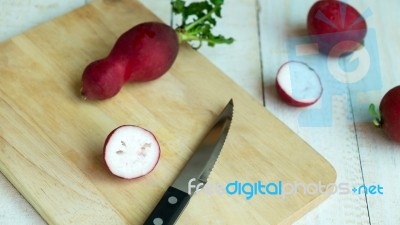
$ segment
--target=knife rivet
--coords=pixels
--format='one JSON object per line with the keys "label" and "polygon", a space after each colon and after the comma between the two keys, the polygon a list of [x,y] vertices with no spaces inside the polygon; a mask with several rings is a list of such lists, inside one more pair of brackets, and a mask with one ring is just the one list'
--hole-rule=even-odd
{"label": "knife rivet", "polygon": [[160,218],[156,218],[153,220],[153,224],[156,225],[162,225],[163,224],[163,220]]}
{"label": "knife rivet", "polygon": [[176,204],[178,200],[175,196],[172,196],[168,198],[168,202],[171,204]]}

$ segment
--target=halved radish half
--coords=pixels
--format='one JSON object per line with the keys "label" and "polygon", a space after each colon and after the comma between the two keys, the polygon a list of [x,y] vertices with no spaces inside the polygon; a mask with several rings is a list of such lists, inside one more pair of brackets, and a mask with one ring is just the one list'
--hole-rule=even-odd
{"label": "halved radish half", "polygon": [[105,162],[112,174],[113,174],[122,178],[129,179],[137,178],[145,175],[151,172],[158,163],[160,155],[160,146],[155,136],[149,131],[140,127],[132,125],[123,125],[113,130],[107,137],[105,141],[103,153]]}
{"label": "halved radish half", "polygon": [[282,65],[279,69],[277,74],[275,83],[277,91],[282,100],[287,103],[294,106],[301,107],[308,106],[314,104],[321,97],[323,89],[320,79],[317,73],[309,66],[305,63],[297,61],[289,61]]}

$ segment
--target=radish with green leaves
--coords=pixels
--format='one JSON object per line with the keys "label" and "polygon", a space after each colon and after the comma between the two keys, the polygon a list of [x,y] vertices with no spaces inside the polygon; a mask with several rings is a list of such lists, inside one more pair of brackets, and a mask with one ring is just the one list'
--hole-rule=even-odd
{"label": "radish with green leaves", "polygon": [[211,30],[216,24],[216,17],[221,18],[221,8],[223,4],[224,0],[207,0],[200,2],[194,2],[187,5],[183,0],[176,0],[172,2],[172,8],[174,13],[182,16],[182,24],[175,29],[169,26],[159,22],[147,22],[139,24],[122,34],[118,39],[107,57],[95,61],[89,64],[85,69],[82,76],[82,81],[81,96],[86,99],[93,100],[101,100],[110,98],[116,95],[125,83],[130,82],[141,82],[150,81],[158,78],[165,74],[172,66],[178,54],[180,43],[188,42],[190,43],[197,42],[195,48],[199,48],[205,41],[210,47],[219,44],[229,44],[233,42],[233,38],[227,38],[221,35],[214,35]]}
{"label": "radish with green leaves", "polygon": [[388,136],[395,141],[400,143],[400,86],[396,86],[387,92],[382,99],[379,106],[379,110],[376,110],[373,104],[370,105],[370,113],[375,117],[373,121],[375,126],[383,129]]}

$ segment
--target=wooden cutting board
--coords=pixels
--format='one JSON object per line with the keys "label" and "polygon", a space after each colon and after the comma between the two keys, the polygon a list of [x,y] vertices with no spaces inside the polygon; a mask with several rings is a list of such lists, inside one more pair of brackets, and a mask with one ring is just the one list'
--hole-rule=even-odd
{"label": "wooden cutting board", "polygon": [[[224,188],[231,182],[245,183],[296,182],[304,184],[326,184],[335,182],[336,174],[331,165],[293,132],[200,54],[186,45],[182,45],[179,55],[172,69],[160,79],[146,83],[127,84],[115,98],[99,102],[84,101],[79,96],[81,74],[87,63],[106,56],[119,35],[134,25],[144,21],[159,20],[138,2],[125,0],[117,1],[96,1],[57,19],[35,28],[0,45],[0,169],[49,224],[142,224],[167,188],[172,182],[193,152],[195,147],[229,99],[233,98],[235,106],[233,123],[223,150],[207,184],[210,190],[200,192],[193,197],[177,224],[281,224],[292,223],[325,199],[329,195],[321,194],[306,194],[300,189],[295,195],[263,195],[259,193],[247,201],[245,194],[228,194]],[[102,160],[102,147],[106,136],[112,129],[123,124],[135,124],[153,131],[161,144],[161,159],[154,171],[147,176],[134,180],[124,180],[111,175]]]}

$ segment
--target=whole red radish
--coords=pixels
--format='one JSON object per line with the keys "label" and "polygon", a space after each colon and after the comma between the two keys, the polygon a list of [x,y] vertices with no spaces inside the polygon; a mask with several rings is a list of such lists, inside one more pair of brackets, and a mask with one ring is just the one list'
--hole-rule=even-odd
{"label": "whole red radish", "polygon": [[88,99],[93,99],[100,100],[110,98],[117,94],[125,82],[130,81],[147,81],[155,79],[166,73],[172,65],[178,53],[179,48],[178,37],[176,33],[171,27],[161,23],[155,22],[147,22],[135,26],[120,36],[109,54],[106,58],[96,61],[88,65],[84,71],[82,77],[82,87],[81,94]]}
{"label": "whole red radish", "polygon": [[160,146],[155,136],[149,131],[140,127],[132,125],[123,125],[113,130],[107,137],[104,144],[103,154],[105,162],[111,173],[121,178],[130,179],[141,177],[149,173],[154,169],[158,162],[160,157]]}
{"label": "whole red radish", "polygon": [[184,0],[176,0],[172,2],[173,13],[182,15],[182,25],[174,29],[169,26],[159,22],[147,22],[136,25],[119,37],[108,56],[102,59],[90,63],[85,69],[82,76],[82,81],[81,96],[86,99],[93,100],[101,100],[110,98],[116,95],[126,82],[142,82],[154,80],[165,74],[172,66],[177,56],[179,49],[179,44],[183,42],[188,42],[197,41],[200,47],[203,42],[207,42],[209,46],[213,46],[217,44],[225,43],[229,44],[233,42],[233,38],[226,38],[221,35],[215,35],[210,31],[216,24],[216,20],[213,16],[221,17],[221,8],[224,1],[205,0],[202,2],[194,2],[186,6]]}
{"label": "whole red radish", "polygon": [[278,94],[284,102],[297,107],[303,107],[308,106],[313,104],[320,99],[323,90],[321,82],[319,77],[315,70],[313,69],[305,63],[297,61],[290,61],[283,64],[279,69],[276,77],[275,84]]}
{"label": "whole red radish", "polygon": [[[327,54],[334,48],[342,54],[348,53],[353,51],[361,45],[366,34],[367,30],[367,25],[365,19],[355,8],[348,4],[340,1],[332,0],[319,0],[310,9],[307,18],[307,26],[308,32],[311,37],[318,45],[321,52]],[[341,54],[335,53],[337,55]]]}
{"label": "whole red radish", "polygon": [[400,86],[396,86],[387,92],[382,99],[380,103],[379,110],[377,113],[373,104],[371,104],[370,109],[371,114],[378,117],[374,119],[375,126],[382,128],[389,137],[395,141],[400,143]]}

